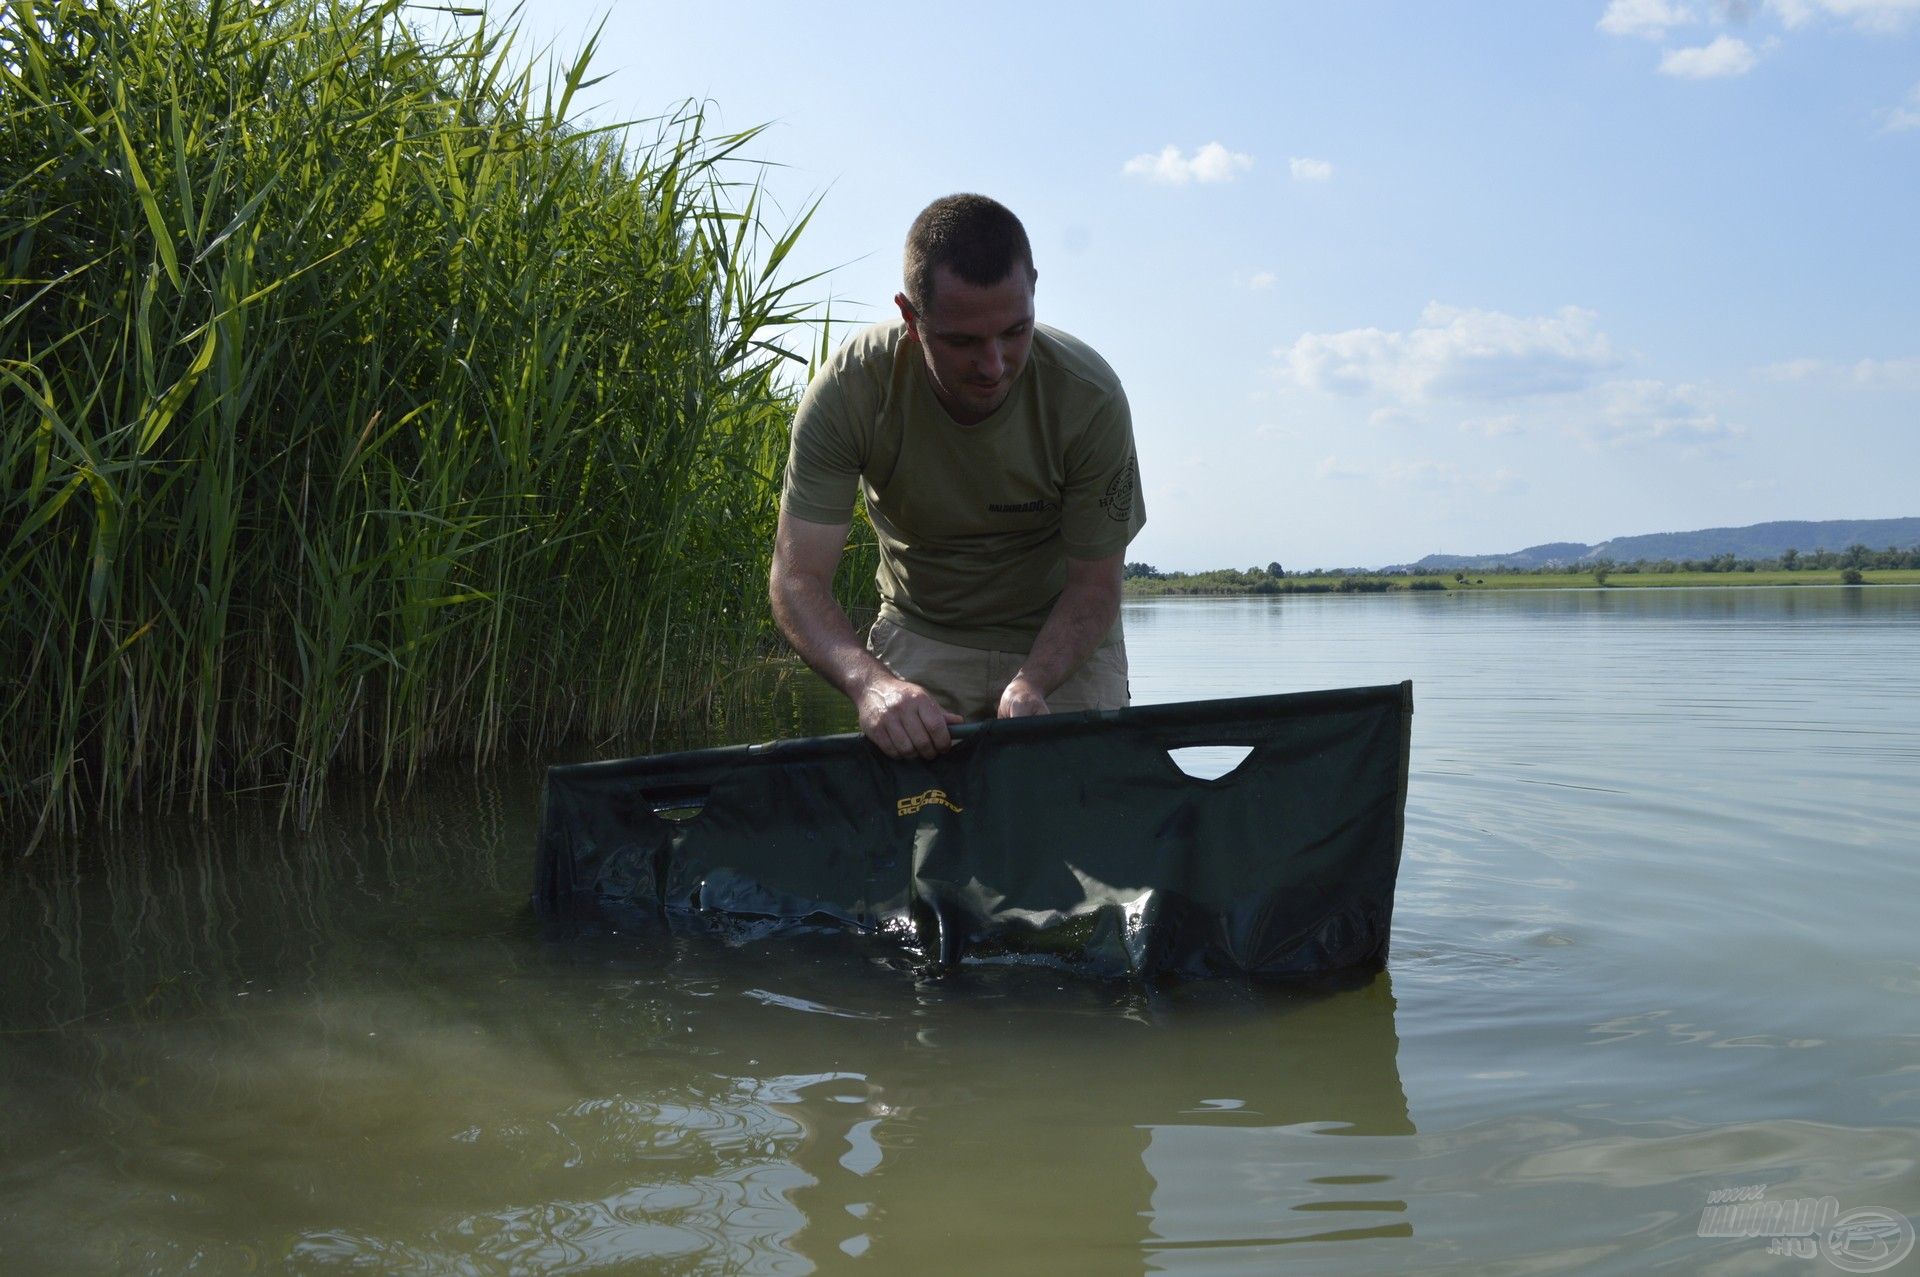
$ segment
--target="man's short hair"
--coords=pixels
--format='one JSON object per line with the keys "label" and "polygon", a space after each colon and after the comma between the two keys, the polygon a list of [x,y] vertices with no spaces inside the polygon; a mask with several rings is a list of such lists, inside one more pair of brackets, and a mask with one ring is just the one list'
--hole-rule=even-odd
{"label": "man's short hair", "polygon": [[905,295],[915,312],[923,315],[933,300],[935,269],[944,266],[968,284],[984,287],[999,283],[1019,263],[1032,275],[1034,268],[1029,239],[1020,221],[1008,208],[988,197],[976,194],[954,194],[934,201],[915,218],[907,237],[904,262]]}

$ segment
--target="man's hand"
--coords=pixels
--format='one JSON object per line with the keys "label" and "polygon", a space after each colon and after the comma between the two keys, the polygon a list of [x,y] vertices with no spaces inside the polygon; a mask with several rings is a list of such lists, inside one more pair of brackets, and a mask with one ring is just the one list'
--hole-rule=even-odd
{"label": "man's hand", "polygon": [[890,758],[933,758],[953,746],[949,726],[964,720],[945,710],[925,688],[896,676],[863,648],[832,594],[831,583],[844,546],[848,525],[813,524],[781,511],[768,592],[777,624],[804,661],[854,702],[862,733]]}
{"label": "man's hand", "polygon": [[855,700],[861,732],[889,757],[903,759],[915,756],[930,760],[953,746],[948,726],[964,721],[960,715],[944,710],[926,689],[884,671],[869,678]]}
{"label": "man's hand", "polygon": [[1023,674],[1017,674],[1007,685],[1003,691],[998,704],[997,718],[1014,718],[1050,714],[1044,692],[1038,684]]}
{"label": "man's hand", "polygon": [[804,662],[854,702],[861,731],[887,756],[932,758],[952,746],[948,725],[962,719],[943,710],[927,690],[897,677],[864,649],[832,594],[831,584],[848,533],[848,524],[814,524],[781,511],[768,590],[775,620]]}
{"label": "man's hand", "polygon": [[1024,717],[1051,713],[1046,698],[1050,690],[1059,688],[1099,645],[1118,615],[1121,593],[1121,553],[1097,560],[1067,559],[1067,583],[1022,665],[1003,691],[996,711],[999,718]]}

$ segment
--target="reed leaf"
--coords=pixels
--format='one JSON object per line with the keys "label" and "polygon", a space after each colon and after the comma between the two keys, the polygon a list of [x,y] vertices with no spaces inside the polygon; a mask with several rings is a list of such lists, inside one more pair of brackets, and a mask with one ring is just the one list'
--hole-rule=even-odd
{"label": "reed leaf", "polygon": [[143,809],[205,811],[224,793],[272,790],[294,820],[311,820],[335,771],[403,779],[444,758],[479,762],[576,738],[631,741],[705,711],[730,674],[772,651],[763,587],[793,389],[777,335],[810,313],[782,271],[812,208],[788,225],[769,224],[746,150],[756,131],[714,135],[697,106],[624,128],[583,127],[567,113],[592,83],[592,45],[545,77],[515,51],[513,30],[473,11],[450,35],[415,26],[401,0],[5,0],[0,7],[0,700],[0,828],[30,841]]}

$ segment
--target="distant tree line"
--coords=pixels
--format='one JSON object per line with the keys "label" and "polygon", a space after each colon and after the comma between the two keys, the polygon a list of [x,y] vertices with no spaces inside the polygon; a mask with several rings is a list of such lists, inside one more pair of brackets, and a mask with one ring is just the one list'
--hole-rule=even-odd
{"label": "distant tree line", "polygon": [[1823,550],[1804,553],[1789,547],[1776,558],[1743,558],[1728,552],[1701,559],[1639,559],[1624,563],[1604,558],[1551,567],[1489,567],[1473,571],[1491,574],[1559,574],[1571,571],[1601,571],[1617,574],[1653,573],[1722,573],[1768,571],[1813,571],[1893,569],[1920,569],[1920,546],[1904,549],[1892,546],[1877,551],[1857,542],[1842,551]]}
{"label": "distant tree line", "polygon": [[1396,589],[1445,589],[1442,581],[1425,579],[1405,583],[1387,579],[1385,574],[1364,572],[1360,569],[1318,569],[1287,575],[1277,561],[1264,568],[1255,565],[1244,570],[1222,569],[1196,573],[1173,571],[1163,572],[1143,562],[1123,564],[1123,580],[1135,583],[1134,592],[1156,594],[1245,594],[1262,595],[1308,593],[1376,593]]}
{"label": "distant tree line", "polygon": [[1824,550],[1805,553],[1789,548],[1776,558],[1743,558],[1727,552],[1704,559],[1639,559],[1628,562],[1600,559],[1540,567],[1494,566],[1461,570],[1323,568],[1287,573],[1279,562],[1242,569],[1219,569],[1201,572],[1163,571],[1143,561],[1123,564],[1123,576],[1135,593],[1181,594],[1373,593],[1391,589],[1438,590],[1447,588],[1443,576],[1458,584],[1483,583],[1487,577],[1589,575],[1602,585],[1610,575],[1822,571],[1843,571],[1851,583],[1861,571],[1879,569],[1920,569],[1920,547],[1877,550],[1856,543],[1841,551]]}

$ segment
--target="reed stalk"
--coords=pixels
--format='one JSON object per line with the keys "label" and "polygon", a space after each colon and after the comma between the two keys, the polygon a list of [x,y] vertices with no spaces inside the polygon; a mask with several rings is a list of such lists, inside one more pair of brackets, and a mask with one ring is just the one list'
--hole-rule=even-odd
{"label": "reed stalk", "polygon": [[144,809],[206,811],[219,795],[266,789],[304,826],[336,769],[402,778],[443,757],[485,760],[578,737],[625,738],[698,709],[721,678],[766,650],[764,579],[792,393],[772,338],[807,311],[781,269],[806,221],[771,222],[745,153],[753,132],[714,136],[697,108],[635,126],[592,130],[574,121],[594,46],[544,76],[516,50],[514,30],[478,17],[450,36],[415,30],[400,0],[7,0],[0,8],[0,730],[0,829],[30,841]]}

